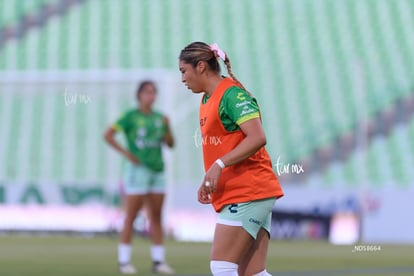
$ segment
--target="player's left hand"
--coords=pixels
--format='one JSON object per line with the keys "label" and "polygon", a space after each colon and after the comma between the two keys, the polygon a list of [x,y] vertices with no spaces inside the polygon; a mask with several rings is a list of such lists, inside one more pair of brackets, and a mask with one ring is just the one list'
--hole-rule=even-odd
{"label": "player's left hand", "polygon": [[210,193],[208,194],[213,194],[217,189],[217,184],[222,172],[222,169],[217,163],[213,163],[209,169],[206,173],[204,178],[202,184],[204,187],[206,192]]}

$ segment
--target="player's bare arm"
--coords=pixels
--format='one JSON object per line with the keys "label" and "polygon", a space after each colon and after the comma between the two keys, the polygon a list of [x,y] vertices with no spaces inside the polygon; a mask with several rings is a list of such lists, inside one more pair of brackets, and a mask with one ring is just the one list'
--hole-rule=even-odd
{"label": "player's bare arm", "polygon": [[170,126],[168,117],[164,117],[164,123],[166,127],[166,132],[164,136],[164,142],[168,147],[172,148],[174,145],[174,136],[173,138],[172,132]]}
{"label": "player's bare arm", "polygon": [[116,141],[115,136],[115,135],[117,131],[114,127],[109,127],[105,132],[104,137],[105,141],[110,145],[117,151],[122,155],[129,160],[134,164],[139,164],[139,160],[131,153],[127,150],[125,149]]}

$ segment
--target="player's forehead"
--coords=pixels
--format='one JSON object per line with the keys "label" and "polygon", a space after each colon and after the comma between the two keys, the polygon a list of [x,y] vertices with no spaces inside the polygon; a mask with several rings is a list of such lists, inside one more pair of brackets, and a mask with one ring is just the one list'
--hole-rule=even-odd
{"label": "player's forehead", "polygon": [[145,85],[142,88],[142,92],[156,92],[156,88],[154,84],[153,83],[149,83]]}
{"label": "player's forehead", "polygon": [[179,70],[181,71],[186,70],[192,67],[192,65],[183,61],[184,60],[179,60]]}

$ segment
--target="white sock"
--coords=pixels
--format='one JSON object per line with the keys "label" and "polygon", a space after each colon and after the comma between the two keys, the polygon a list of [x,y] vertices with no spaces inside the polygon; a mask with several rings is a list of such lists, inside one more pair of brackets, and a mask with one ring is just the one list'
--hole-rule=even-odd
{"label": "white sock", "polygon": [[163,245],[152,245],[151,248],[151,255],[152,259],[154,262],[158,262],[163,263],[165,260],[165,249]]}
{"label": "white sock", "polygon": [[130,262],[131,258],[131,254],[132,248],[130,244],[123,244],[121,242],[118,246],[118,262],[121,264],[125,264]]}
{"label": "white sock", "polygon": [[214,276],[238,276],[238,264],[230,262],[224,261],[210,261],[210,268],[213,275]]}
{"label": "white sock", "polygon": [[266,269],[264,270],[263,271],[253,275],[254,276],[273,276],[267,272]]}

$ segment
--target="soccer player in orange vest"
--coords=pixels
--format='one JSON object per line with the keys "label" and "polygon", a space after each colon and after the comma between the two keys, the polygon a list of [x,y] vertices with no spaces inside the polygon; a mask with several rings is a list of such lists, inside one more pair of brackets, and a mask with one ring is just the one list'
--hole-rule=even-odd
{"label": "soccer player in orange vest", "polygon": [[[232,72],[230,61],[226,53],[219,48],[217,44],[209,45],[202,42],[193,42],[185,47],[181,52],[179,58],[179,67],[182,77],[182,82],[194,93],[204,93],[201,101],[199,115],[204,164],[206,173],[198,192],[198,200],[204,204],[212,204],[218,215],[211,254],[210,268],[214,276],[231,276],[244,275],[265,276],[270,275],[266,270],[266,260],[269,241],[272,209],[277,198],[283,197],[283,191],[273,170],[271,160],[265,148],[266,138],[262,127],[260,111],[255,98],[245,89]],[[230,77],[222,77],[219,60],[222,59]]]}

